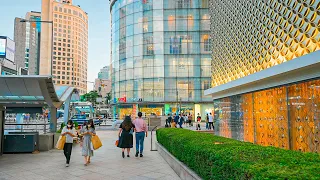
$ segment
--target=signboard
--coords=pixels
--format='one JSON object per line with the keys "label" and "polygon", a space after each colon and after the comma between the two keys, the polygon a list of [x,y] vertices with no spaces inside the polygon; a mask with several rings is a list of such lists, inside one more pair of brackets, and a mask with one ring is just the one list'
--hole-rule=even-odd
{"label": "signboard", "polygon": [[7,37],[6,48],[6,59],[10,61],[14,62],[15,50],[15,42],[8,38]]}
{"label": "signboard", "polygon": [[14,62],[15,48],[15,42],[8,38],[4,36],[0,36],[0,58],[4,58],[10,61]]}
{"label": "signboard", "polygon": [[0,38],[0,58],[5,58],[6,50],[6,39],[4,39]]}

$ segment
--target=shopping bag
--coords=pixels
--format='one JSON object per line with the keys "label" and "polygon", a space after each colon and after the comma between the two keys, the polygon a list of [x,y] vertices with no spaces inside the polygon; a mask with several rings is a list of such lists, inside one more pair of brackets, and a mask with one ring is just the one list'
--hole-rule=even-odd
{"label": "shopping bag", "polygon": [[64,146],[66,142],[66,136],[60,136],[58,141],[56,145],[56,149],[62,150],[63,148],[64,150]]}
{"label": "shopping bag", "polygon": [[115,142],[115,146],[117,146],[118,148],[119,140],[116,140]]}
{"label": "shopping bag", "polygon": [[102,144],[99,137],[97,135],[93,135],[95,136],[92,136],[91,142],[92,140],[93,149],[96,150],[102,146]]}

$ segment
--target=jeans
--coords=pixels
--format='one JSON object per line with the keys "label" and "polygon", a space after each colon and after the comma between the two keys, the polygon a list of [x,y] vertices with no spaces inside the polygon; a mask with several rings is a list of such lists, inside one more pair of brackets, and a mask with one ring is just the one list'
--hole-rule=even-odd
{"label": "jeans", "polygon": [[66,158],[66,163],[69,164],[71,156],[72,149],[72,145],[74,144],[71,143],[65,143],[64,148],[64,154]]}
{"label": "jeans", "polygon": [[144,146],[144,142],[145,132],[136,132],[136,152],[137,152],[141,154],[143,153]]}

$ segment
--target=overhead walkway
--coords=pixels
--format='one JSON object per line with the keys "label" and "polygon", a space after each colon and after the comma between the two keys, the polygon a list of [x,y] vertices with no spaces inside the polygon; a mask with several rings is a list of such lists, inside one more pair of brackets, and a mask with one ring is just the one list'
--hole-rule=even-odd
{"label": "overhead walkway", "polygon": [[56,115],[58,107],[59,108],[65,103],[65,115],[64,117],[66,121],[68,118],[69,105],[71,101],[78,100],[80,99],[77,89],[73,87],[67,86],[55,86],[51,76],[20,76],[12,75],[8,76],[0,76],[0,153],[1,155],[3,144],[4,125],[5,115],[6,112],[15,113],[42,113],[42,106],[48,106],[50,110],[51,115],[50,128],[51,132],[56,132],[57,120]]}

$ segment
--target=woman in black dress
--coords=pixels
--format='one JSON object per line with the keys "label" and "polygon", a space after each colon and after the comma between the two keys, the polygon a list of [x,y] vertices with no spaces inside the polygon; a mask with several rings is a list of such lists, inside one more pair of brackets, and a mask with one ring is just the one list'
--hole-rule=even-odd
{"label": "woman in black dress", "polygon": [[130,157],[130,148],[133,148],[133,132],[134,126],[131,120],[130,116],[126,116],[124,120],[120,126],[119,133],[118,132],[119,140],[118,147],[121,148],[122,148],[122,156],[124,159],[125,155],[124,152],[126,148],[127,150],[127,157]]}

